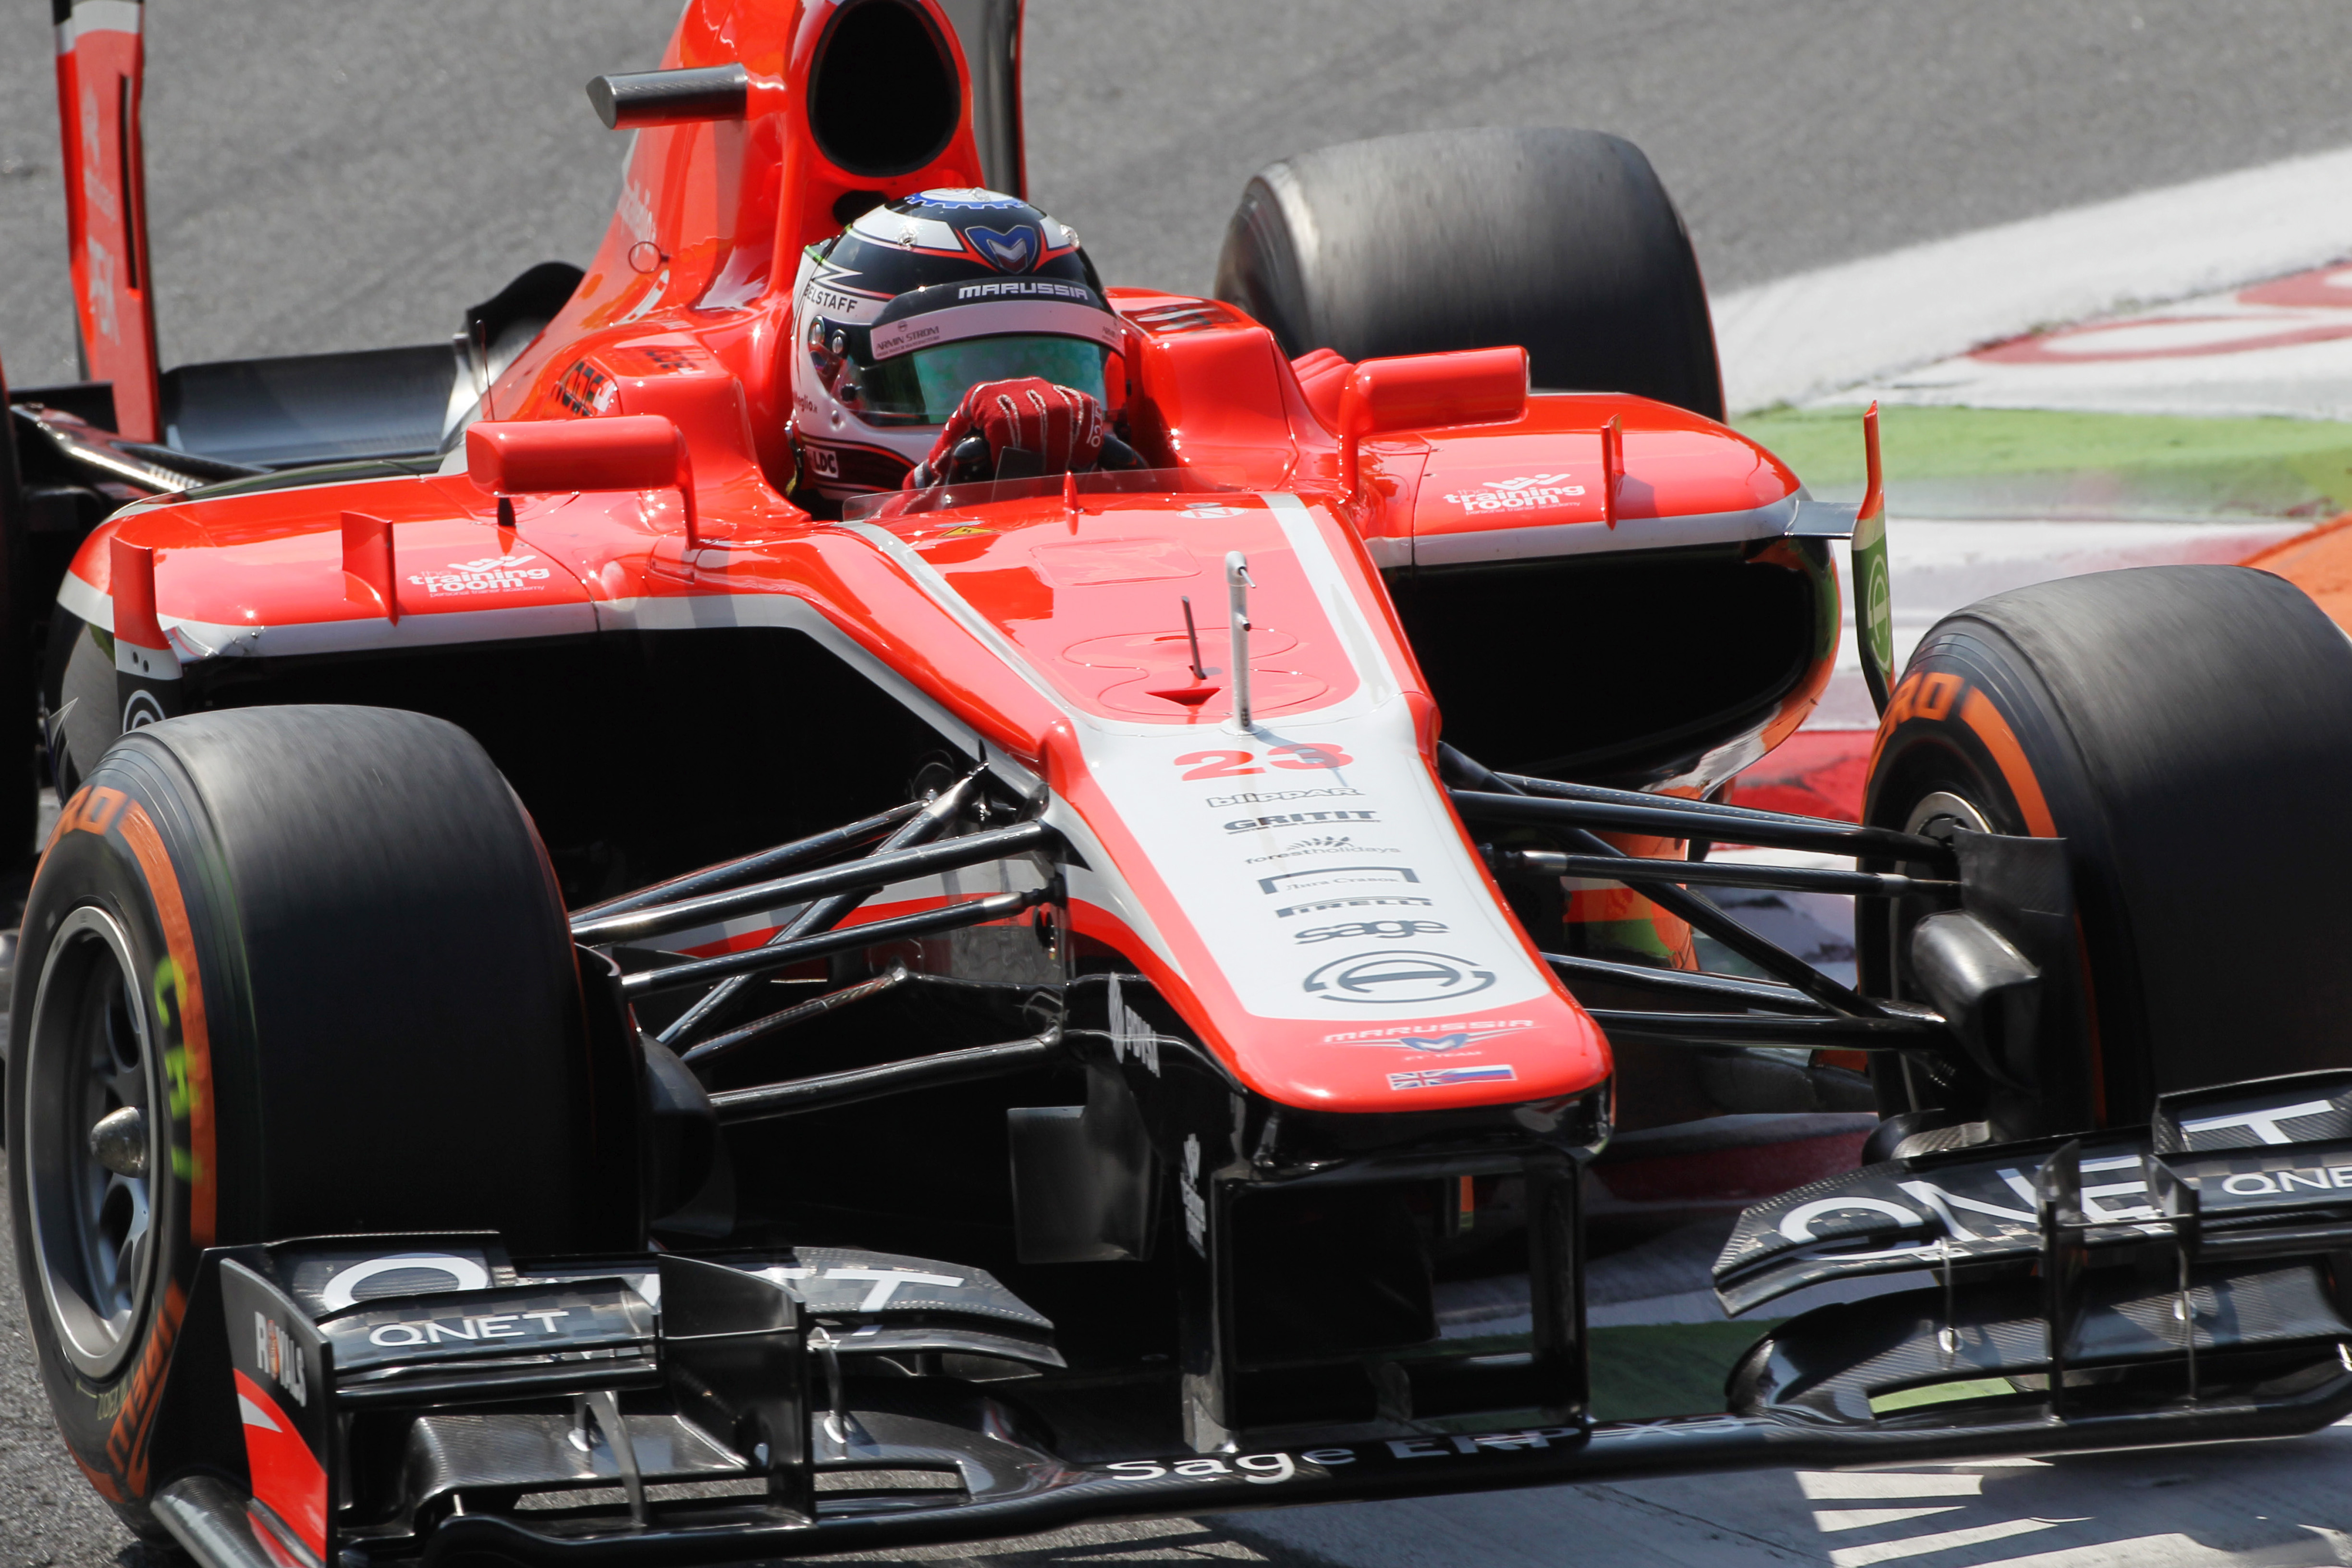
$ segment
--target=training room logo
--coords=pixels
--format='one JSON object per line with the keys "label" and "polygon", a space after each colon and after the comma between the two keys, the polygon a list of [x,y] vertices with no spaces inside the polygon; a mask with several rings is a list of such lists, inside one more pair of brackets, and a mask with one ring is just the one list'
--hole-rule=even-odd
{"label": "training room logo", "polygon": [[532,567],[528,564],[538,558],[530,554],[514,554],[450,563],[443,571],[409,575],[408,583],[425,588],[430,596],[460,595],[530,588],[551,577],[551,570],[544,566]]}
{"label": "training room logo", "polygon": [[1367,952],[1335,960],[1316,969],[1302,983],[1302,990],[1328,1000],[1371,1005],[1417,1005],[1451,999],[1480,992],[1494,984],[1495,974],[1452,955],[1423,951]]}
{"label": "training room logo", "polygon": [[1446,494],[1444,499],[1463,508],[1465,514],[1542,509],[1562,505],[1585,495],[1585,486],[1566,483],[1571,476],[1566,471],[1482,481],[1479,489]]}

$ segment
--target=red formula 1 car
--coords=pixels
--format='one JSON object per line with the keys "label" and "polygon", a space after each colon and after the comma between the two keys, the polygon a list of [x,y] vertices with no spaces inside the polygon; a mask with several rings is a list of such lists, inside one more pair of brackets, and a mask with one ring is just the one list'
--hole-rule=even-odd
{"label": "red formula 1 car", "polygon": [[[1841,615],[1829,542],[1855,525],[1727,426],[1690,245],[1644,159],[1588,132],[1448,132],[1323,151],[1253,181],[1227,237],[1217,300],[1101,287],[1074,234],[1023,200],[1015,5],[995,0],[695,0],[656,71],[598,79],[591,100],[636,140],[616,218],[587,272],[544,266],[472,313],[456,345],[155,370],[137,170],[138,7],[59,0],[75,275],[93,383],[16,393],[1,491],[26,689],[64,806],[33,885],[16,968],[5,1133],[29,1323],[62,1437],[127,1521],[218,1568],[293,1563],[719,1562],[1001,1535],[1075,1521],[1736,1466],[1871,1462],[2292,1434],[2352,1412],[2352,1071],[2345,1071],[2352,646],[2293,588],[2236,568],[2117,573],[2004,595],[1942,622],[1888,690],[1881,593],[1864,654],[1885,706],[1861,825],[1735,808],[1710,797],[1799,724],[1827,680]],[[1618,1130],[1703,1120],[1748,1065],[1885,1114],[1861,1164],[1750,1207],[1715,1272],[1729,1309],[1770,1308],[1712,1411],[1601,1420],[1588,1392],[1609,1348],[1585,1323],[1586,1178]],[[1860,982],[1824,974],[1728,918],[1706,888],[1854,895]],[[1807,865],[1709,860],[1718,840],[1810,852]]]}

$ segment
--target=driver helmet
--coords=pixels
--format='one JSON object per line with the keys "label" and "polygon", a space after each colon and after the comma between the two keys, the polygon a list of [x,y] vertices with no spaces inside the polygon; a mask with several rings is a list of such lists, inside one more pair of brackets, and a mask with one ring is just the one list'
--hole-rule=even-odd
{"label": "driver helmet", "polygon": [[1110,408],[1106,369],[1125,333],[1073,231],[1017,197],[979,188],[929,190],[883,203],[856,217],[839,236],[805,252],[797,281],[793,346],[793,430],[801,487],[832,500],[898,488],[909,470],[924,458],[969,388],[980,383],[1033,376],[1089,395]]}

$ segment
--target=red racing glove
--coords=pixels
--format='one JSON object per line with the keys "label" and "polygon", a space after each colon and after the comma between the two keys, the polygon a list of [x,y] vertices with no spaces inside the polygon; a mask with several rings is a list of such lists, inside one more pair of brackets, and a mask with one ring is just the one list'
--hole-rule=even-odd
{"label": "red racing glove", "polygon": [[1108,426],[1101,405],[1092,395],[1034,377],[981,383],[971,387],[943,428],[924,463],[908,476],[909,487],[919,483],[918,476],[936,479],[958,443],[976,433],[986,438],[993,459],[1013,447],[1037,453],[1045,473],[1091,469],[1100,457]]}

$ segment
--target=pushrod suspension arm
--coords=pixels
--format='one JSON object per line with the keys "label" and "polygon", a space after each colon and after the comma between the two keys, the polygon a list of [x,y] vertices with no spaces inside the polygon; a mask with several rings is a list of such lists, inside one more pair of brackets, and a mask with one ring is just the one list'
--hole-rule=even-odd
{"label": "pushrod suspension arm", "polygon": [[[1443,742],[1438,748],[1439,760],[1449,783],[1472,791],[1620,805],[1646,810],[1661,807],[1720,819],[1716,830],[1694,836],[1710,842],[1768,843],[1738,829],[1759,824],[1798,831],[1881,834],[1888,830],[1858,828],[1851,823],[1707,801],[1693,800],[1492,771]],[[1894,834],[1896,844],[1885,849],[1870,851],[1949,864],[1951,852],[1941,841],[1911,835]],[[1825,852],[1854,855],[1854,848]]]}
{"label": "pushrod suspension arm", "polygon": [[1544,953],[1544,962],[1559,973],[1696,1000],[1823,1016],[1829,1016],[1822,1006],[1793,987],[1779,983],[1709,973],[1672,970],[1582,956]]}
{"label": "pushrod suspension arm", "polygon": [[1915,1010],[1876,1018],[1685,1013],[1590,1008],[1589,1015],[1614,1043],[1633,1039],[1664,1043],[1706,1046],[1778,1047],[1849,1050],[1955,1050],[1959,1047],[1941,1016]]}
{"label": "pushrod suspension arm", "polygon": [[648,907],[698,897],[760,878],[789,870],[877,838],[923,809],[922,802],[910,802],[857,822],[668,879],[575,912],[573,921],[602,919]]}
{"label": "pushrod suspension arm", "polygon": [[1058,1034],[1051,1033],[1024,1039],[954,1050],[907,1060],[714,1093],[710,1099],[720,1122],[740,1122],[804,1112],[906,1091],[1004,1076],[1050,1065],[1064,1054]]}
{"label": "pushrod suspension arm", "polygon": [[[1882,1007],[1744,926],[1707,899],[1672,883],[1652,884],[1643,894],[1655,905],[1717,940],[1734,953],[1784,982],[1827,1010],[1854,1017],[1885,1016]],[[1574,804],[1528,798],[1513,780],[1498,775],[1452,748],[1440,746],[1440,762],[1454,776],[1465,777],[1495,794],[1475,793],[1475,798],[1531,806]],[[1571,847],[1589,855],[1621,860],[1631,857],[1585,828],[1552,823],[1551,826]],[[1454,791],[1457,803],[1465,792]]]}
{"label": "pushrod suspension arm", "polygon": [[1465,818],[1541,826],[1599,829],[1663,837],[1726,840],[1843,856],[1880,855],[1941,865],[1951,864],[1950,847],[1927,837],[1821,819],[1752,817],[1727,818],[1683,802],[1647,798],[1641,804],[1456,790],[1451,792],[1454,804]]}
{"label": "pushrod suspension arm", "polygon": [[1496,772],[1490,776],[1506,782],[1521,793],[1552,798],[1614,803],[1637,805],[1666,804],[1737,822],[1764,822],[1802,826],[1850,827],[1853,825],[1840,821],[1713,801],[1696,800]]}
{"label": "pushrod suspension arm", "polygon": [[[1704,897],[1672,883],[1648,884],[1643,895],[1659,907],[1714,938],[1739,956],[1832,1011],[1856,1017],[1877,1016],[1883,1012],[1879,1005],[1754,931]],[[1593,834],[1579,828],[1562,829],[1563,837],[1591,855],[1618,860],[1632,859]]]}
{"label": "pushrod suspension arm", "polygon": [[789,941],[634,973],[622,980],[623,992],[629,997],[782,968],[804,960],[1008,919],[1049,898],[1049,889],[1039,889],[989,896],[900,917],[822,931]]}
{"label": "pushrod suspension arm", "polygon": [[[966,807],[980,784],[983,769],[975,769],[955,784],[935,795],[885,837],[877,853],[887,854],[928,843],[940,837]],[[746,974],[721,981],[696,1000],[656,1037],[659,1044],[673,1047],[690,1033],[720,1021],[751,980]],[[767,940],[771,947],[834,929],[869,896],[863,889],[818,898],[788,924]]]}
{"label": "pushrod suspension arm", "polygon": [[1498,854],[1503,864],[1544,874],[1613,879],[1625,882],[1664,882],[1806,892],[1895,897],[1958,892],[1958,883],[1915,879],[1895,874],[1633,857],[1609,858],[1510,848]]}
{"label": "pushrod suspension arm", "polygon": [[682,1054],[680,1060],[695,1067],[753,1041],[894,990],[910,980],[910,972],[903,965],[895,965],[884,974],[821,994],[805,1002],[762,1017],[701,1042]]}
{"label": "pushrod suspension arm", "polygon": [[572,921],[573,941],[586,944],[643,939],[690,929],[740,913],[777,909],[835,893],[877,889],[900,880],[952,870],[1050,847],[1058,837],[1045,823],[1032,821],[959,837],[689,900]]}

